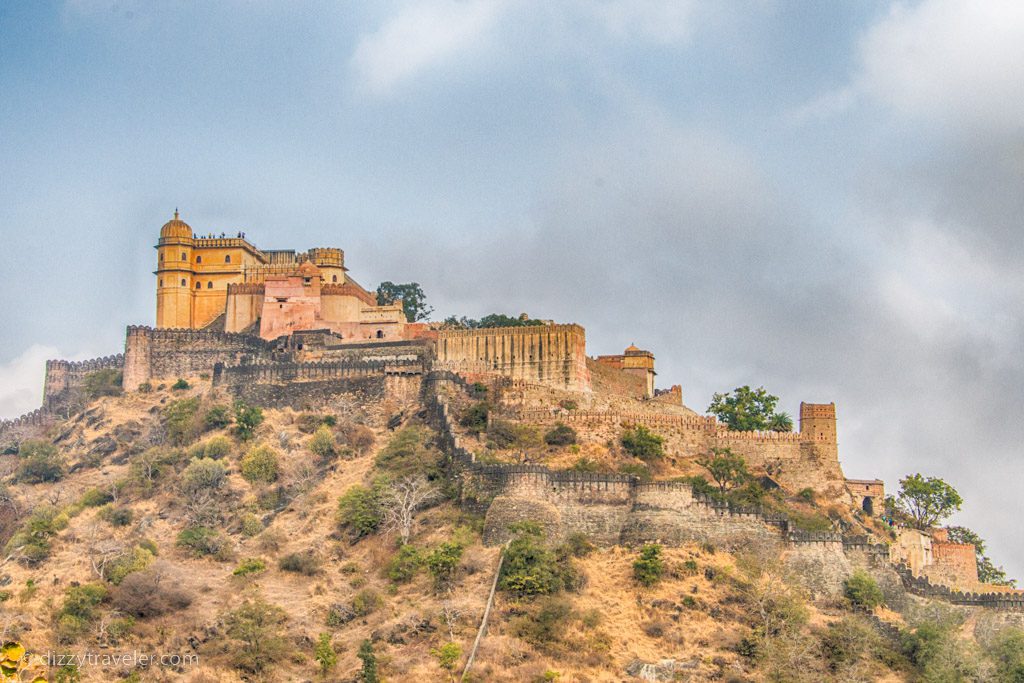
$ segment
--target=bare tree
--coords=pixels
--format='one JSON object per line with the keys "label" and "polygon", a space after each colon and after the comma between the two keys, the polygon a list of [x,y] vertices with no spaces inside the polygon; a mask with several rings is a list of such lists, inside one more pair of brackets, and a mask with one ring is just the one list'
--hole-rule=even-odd
{"label": "bare tree", "polygon": [[99,524],[94,522],[90,527],[87,545],[87,552],[91,567],[98,578],[105,579],[105,573],[110,564],[127,555],[129,551],[124,544],[106,534],[101,532]]}
{"label": "bare tree", "polygon": [[403,477],[387,487],[383,493],[381,500],[384,516],[384,530],[388,533],[396,531],[400,534],[402,544],[407,544],[415,521],[415,516],[422,507],[437,499],[440,495],[439,490],[422,475]]}

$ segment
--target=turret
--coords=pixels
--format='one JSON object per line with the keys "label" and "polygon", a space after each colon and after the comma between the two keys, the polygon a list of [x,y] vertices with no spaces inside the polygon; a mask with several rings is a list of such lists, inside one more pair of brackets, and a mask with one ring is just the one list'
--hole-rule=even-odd
{"label": "turret", "polygon": [[831,443],[837,443],[836,416],[835,403],[823,404],[812,404],[802,402],[800,406],[800,433],[807,439],[817,441],[825,441]]}
{"label": "turret", "polygon": [[192,326],[192,291],[194,275],[192,264],[192,253],[194,246],[193,234],[190,226],[180,219],[176,208],[173,218],[161,227],[159,240],[156,246],[158,254],[157,270],[155,272],[157,279],[157,301],[156,324],[157,328],[187,328]]}

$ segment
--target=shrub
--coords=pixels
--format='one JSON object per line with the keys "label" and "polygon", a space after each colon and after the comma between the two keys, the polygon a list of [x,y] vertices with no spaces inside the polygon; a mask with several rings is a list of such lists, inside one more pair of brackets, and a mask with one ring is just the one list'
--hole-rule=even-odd
{"label": "shrub", "polygon": [[252,514],[247,514],[242,519],[240,525],[240,530],[242,534],[248,537],[254,537],[263,531],[263,524],[258,517]]}
{"label": "shrub", "polygon": [[195,557],[214,556],[221,558],[225,555],[227,548],[227,543],[218,531],[207,527],[196,526],[187,528],[180,532],[177,538],[176,545],[186,549]]}
{"label": "shrub", "polygon": [[857,570],[844,583],[844,595],[855,606],[870,610],[882,605],[884,601],[884,595],[875,580],[863,570]]}
{"label": "shrub", "polygon": [[279,561],[279,568],[283,571],[298,573],[308,576],[315,575],[319,570],[320,563],[314,552],[310,550],[307,550],[302,552],[289,554],[282,557]]}
{"label": "shrub", "polygon": [[231,440],[223,436],[215,436],[204,443],[203,448],[203,457],[210,459],[217,460],[222,458],[230,454],[232,450],[232,444]]}
{"label": "shrub", "polygon": [[134,516],[132,509],[124,506],[105,505],[97,511],[98,518],[116,527],[122,527],[130,525],[132,523]]}
{"label": "shrub", "polygon": [[61,530],[67,526],[69,520],[67,515],[59,512],[51,506],[42,506],[35,509],[29,517],[7,543],[6,548],[7,553],[14,552],[16,548],[21,548],[21,561],[25,564],[32,565],[40,563],[49,557],[51,550],[51,539]]}
{"label": "shrub", "polygon": [[308,446],[309,450],[323,462],[327,462],[338,456],[338,447],[334,434],[328,426],[324,425],[319,427],[309,441]]}
{"label": "shrub", "polygon": [[460,425],[472,433],[477,434],[487,429],[490,404],[485,401],[481,401],[468,406],[462,413],[459,420]]}
{"label": "shrub", "polygon": [[137,391],[141,393],[151,393],[153,390],[153,385],[149,382],[143,382],[138,386]]}
{"label": "shrub", "polygon": [[170,580],[158,566],[154,564],[151,568],[127,575],[112,593],[112,603],[120,611],[138,617],[146,618],[184,609],[191,603],[191,596],[178,587],[178,583]]}
{"label": "shrub", "polygon": [[563,546],[566,553],[574,557],[580,558],[588,556],[594,551],[596,547],[584,533],[572,533],[566,540]]}
{"label": "shrub", "polygon": [[358,539],[378,531],[384,516],[380,501],[380,487],[376,486],[372,489],[357,485],[348,489],[339,500],[339,511],[338,518],[341,526],[349,528]]}
{"label": "shrub", "polygon": [[487,437],[496,449],[521,448],[530,448],[540,445],[541,439],[536,428],[526,425],[520,425],[504,420],[494,419],[487,428]]}
{"label": "shrub", "polygon": [[64,459],[52,444],[39,440],[28,440],[21,443],[18,450],[19,465],[16,471],[16,477],[19,482],[34,484],[34,483],[53,482],[62,479],[65,474]]}
{"label": "shrub", "polygon": [[620,473],[636,477],[642,482],[647,482],[651,480],[652,476],[650,468],[647,465],[639,463],[628,463],[620,466],[619,471]]}
{"label": "shrub", "polygon": [[105,573],[108,580],[115,585],[119,585],[128,576],[133,573],[141,571],[147,568],[154,561],[154,555],[147,549],[139,547],[134,547],[130,553],[111,564]]}
{"label": "shrub", "polygon": [[561,560],[558,555],[544,543],[544,533],[540,526],[530,521],[513,525],[512,530],[516,535],[506,549],[499,582],[501,589],[520,596],[530,596],[557,592],[571,584],[574,577],[572,567],[567,557]]}
{"label": "shrub", "polygon": [[383,602],[379,594],[370,589],[363,589],[356,594],[353,598],[352,605],[353,612],[358,616],[365,616],[375,611],[380,607]]}
{"label": "shrub", "polygon": [[720,491],[708,481],[705,477],[698,475],[686,477],[681,478],[681,482],[690,484],[693,494],[710,498],[720,498]]}
{"label": "shrub", "polygon": [[639,558],[633,564],[633,575],[635,580],[642,585],[649,587],[659,582],[665,571],[662,555],[662,546],[658,544],[647,544],[642,547]]}
{"label": "shrub", "polygon": [[321,633],[318,638],[315,653],[315,657],[320,667],[321,674],[324,676],[336,666],[337,662],[337,655],[331,641],[330,634],[326,633]]}
{"label": "shrub", "polygon": [[815,493],[813,489],[809,487],[807,487],[800,490],[797,495],[800,499],[804,501],[812,504],[815,498]]}
{"label": "shrub", "polygon": [[232,418],[229,408],[223,405],[214,405],[207,410],[203,418],[203,423],[206,430],[212,430],[224,428],[231,424]]}
{"label": "shrub", "polygon": [[405,583],[411,581],[419,570],[424,561],[419,550],[411,545],[407,544],[400,547],[396,554],[389,563],[388,570],[388,577],[396,583]]}
{"label": "shrub", "polygon": [[122,372],[114,368],[109,368],[87,373],[83,379],[83,385],[86,396],[90,399],[94,399],[103,396],[114,396],[122,393]]}
{"label": "shrub", "polygon": [[994,664],[994,671],[997,683],[1019,683],[1024,680],[1024,631],[1013,628],[1008,628],[1001,632],[997,637],[990,650],[990,657]]}
{"label": "shrub", "polygon": [[572,612],[572,607],[570,602],[562,596],[548,596],[541,599],[535,607],[526,614],[513,618],[509,626],[513,634],[535,646],[550,647],[557,644],[562,640],[569,625]]}
{"label": "shrub", "polygon": [[313,434],[321,428],[325,426],[329,428],[336,426],[337,421],[335,416],[304,412],[297,416],[296,420],[296,424],[299,431],[306,434]]}
{"label": "shrub", "polygon": [[251,483],[272,483],[277,480],[280,470],[276,451],[264,444],[253,448],[241,459],[241,473],[244,478]]}
{"label": "shrub", "polygon": [[630,429],[625,429],[620,438],[620,442],[623,447],[630,455],[646,462],[659,461],[664,455],[663,446],[664,438],[652,432],[642,425],[638,425]]}
{"label": "shrub", "polygon": [[544,435],[544,442],[549,445],[554,446],[565,446],[577,443],[577,434],[575,430],[566,425],[559,423]]}
{"label": "shrub", "polygon": [[129,457],[130,466],[128,478],[132,485],[144,490],[148,490],[166,474],[171,471],[180,460],[183,454],[180,450],[163,447],[153,447]]}
{"label": "shrub", "polygon": [[367,639],[362,642],[358,651],[357,656],[362,662],[362,667],[356,679],[361,683],[379,683],[380,679],[379,677],[376,658],[371,641]]}
{"label": "shrub", "polygon": [[821,648],[830,668],[834,671],[846,668],[858,661],[873,643],[874,639],[872,631],[859,621],[850,618],[846,618],[839,621],[831,623],[821,637]]}
{"label": "shrub", "polygon": [[110,502],[113,498],[112,494],[108,491],[97,488],[93,488],[86,491],[78,501],[79,505],[86,507],[100,507]]}
{"label": "shrub", "polygon": [[200,458],[192,461],[181,474],[180,481],[180,486],[183,492],[188,495],[194,495],[202,491],[219,489],[226,481],[226,470],[220,462],[207,458]]}
{"label": "shrub", "polygon": [[170,402],[163,410],[163,420],[169,443],[175,446],[183,446],[192,442],[200,432],[200,427],[197,415],[200,404],[199,398],[188,398]]}
{"label": "shrub", "polygon": [[235,417],[235,433],[243,440],[248,440],[254,435],[256,430],[262,423],[264,419],[263,413],[261,408],[255,406],[251,406],[239,401],[234,405]]}
{"label": "shrub", "polygon": [[85,584],[66,588],[64,602],[57,615],[57,635],[59,642],[66,643],[73,642],[86,633],[90,628],[99,615],[98,606],[108,598],[109,593],[106,587],[101,584]]}
{"label": "shrub", "polygon": [[260,600],[246,602],[236,610],[228,614],[226,620],[228,636],[242,643],[233,656],[235,666],[243,670],[258,674],[263,672],[278,660],[283,658],[288,651],[287,643],[281,635],[281,625],[288,618],[283,610]]}
{"label": "shrub", "polygon": [[791,509],[786,512],[792,527],[803,531],[816,532],[828,532],[833,530],[833,524],[830,518],[824,515],[813,512],[805,513],[798,510]]}
{"label": "shrub", "polygon": [[440,475],[439,467],[441,454],[435,449],[426,445],[428,433],[425,429],[415,426],[409,426],[395,432],[383,449],[378,454],[375,460],[376,467],[386,471],[397,479],[411,476],[422,475],[430,479],[437,479]]}
{"label": "shrub", "polygon": [[262,559],[256,558],[249,558],[244,560],[233,570],[232,574],[236,576],[245,576],[262,573],[266,570],[266,564]]}
{"label": "shrub", "polygon": [[179,391],[186,390],[190,388],[190,384],[184,378],[179,378],[176,382],[171,385],[171,390]]}
{"label": "shrub", "polygon": [[375,437],[373,431],[364,425],[350,423],[340,429],[341,437],[345,443],[357,452],[361,454],[368,452],[375,443]]}
{"label": "shrub", "polygon": [[570,471],[579,472],[595,473],[602,471],[601,465],[596,461],[586,457],[582,457],[577,459],[569,469]]}
{"label": "shrub", "polygon": [[568,399],[564,399],[559,402],[560,407],[568,411],[575,411],[578,407],[578,403],[574,400]]}
{"label": "shrub", "polygon": [[458,643],[454,642],[448,642],[440,647],[431,649],[431,653],[438,661],[439,667],[447,673],[450,680],[454,681],[454,671],[456,666],[462,655],[462,650]]}
{"label": "shrub", "polygon": [[453,542],[443,542],[425,557],[425,563],[434,581],[435,588],[439,590],[448,586],[453,580],[464,549],[462,544]]}

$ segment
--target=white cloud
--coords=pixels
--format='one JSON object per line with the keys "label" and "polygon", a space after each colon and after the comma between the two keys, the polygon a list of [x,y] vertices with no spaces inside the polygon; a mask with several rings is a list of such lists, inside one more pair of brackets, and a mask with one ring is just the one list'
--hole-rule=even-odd
{"label": "white cloud", "polygon": [[13,418],[38,408],[41,404],[46,360],[60,357],[58,350],[53,347],[36,344],[30,347],[18,356],[0,367],[0,419]]}
{"label": "white cloud", "polygon": [[501,17],[510,4],[502,0],[473,0],[466,2],[444,0],[440,2],[418,3],[405,7],[376,31],[364,37],[356,47],[351,64],[365,87],[374,94],[386,94],[396,85],[482,47],[485,37]]}
{"label": "white cloud", "polygon": [[608,33],[615,38],[632,38],[637,37],[664,44],[672,43],[687,39],[692,33],[697,3],[686,0],[608,0],[597,3],[584,3],[581,7],[584,11],[589,10],[599,19]]}
{"label": "white cloud", "polygon": [[1024,4],[1018,0],[981,0],[970,2],[959,0],[926,0],[912,7],[899,3],[863,37],[860,45],[861,65],[859,89],[906,115],[930,120],[957,128],[1018,129],[1024,116]]}

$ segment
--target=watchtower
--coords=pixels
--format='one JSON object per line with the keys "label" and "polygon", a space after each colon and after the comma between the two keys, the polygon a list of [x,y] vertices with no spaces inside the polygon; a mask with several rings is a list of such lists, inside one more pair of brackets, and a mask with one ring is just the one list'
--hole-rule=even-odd
{"label": "watchtower", "polygon": [[800,406],[800,433],[806,438],[817,441],[824,441],[832,443],[837,443],[836,416],[835,403],[823,404],[814,404],[802,402]]}

